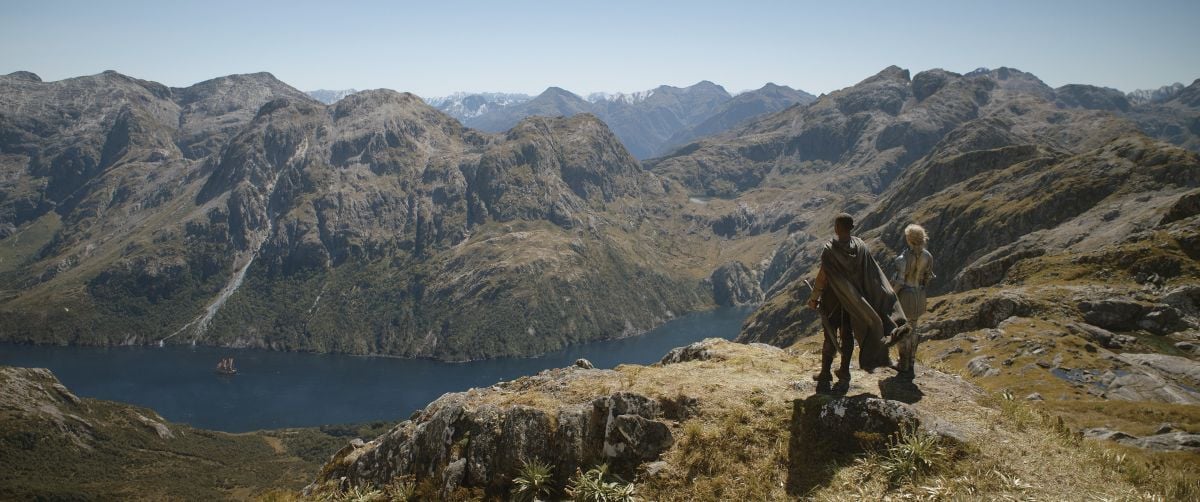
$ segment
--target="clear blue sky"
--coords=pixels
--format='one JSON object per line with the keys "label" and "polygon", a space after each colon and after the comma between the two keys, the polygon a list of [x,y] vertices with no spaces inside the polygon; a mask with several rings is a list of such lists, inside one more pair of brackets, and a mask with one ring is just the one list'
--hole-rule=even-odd
{"label": "clear blue sky", "polygon": [[111,69],[178,87],[225,74],[268,71],[301,90],[386,87],[432,97],[456,91],[501,91],[535,93],[553,84],[576,92],[645,90],[661,84],[687,85],[707,78],[734,92],[758,87],[769,81],[820,93],[850,85],[893,63],[915,72],[936,67],[964,73],[980,66],[1010,66],[1034,73],[1051,85],[1087,83],[1130,91],[1200,78],[1200,0],[1162,1],[1049,0],[1027,1],[669,1],[402,1],[110,1],[0,0],[0,73],[29,69],[49,81]]}

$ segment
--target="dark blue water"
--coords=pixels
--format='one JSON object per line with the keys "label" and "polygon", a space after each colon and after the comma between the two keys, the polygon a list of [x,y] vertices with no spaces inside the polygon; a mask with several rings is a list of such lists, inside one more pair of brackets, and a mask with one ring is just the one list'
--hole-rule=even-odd
{"label": "dark blue water", "polygon": [[[106,348],[0,345],[0,365],[50,368],[76,395],[131,403],[152,408],[167,419],[208,429],[235,432],[275,428],[404,419],[442,394],[490,385],[546,369],[571,365],[577,358],[586,358],[599,368],[611,368],[622,363],[645,364],[658,361],[669,349],[710,337],[733,338],[750,310],[729,308],[681,317],[641,336],[579,345],[534,358],[510,358],[464,363],[448,363],[426,360],[278,352],[249,349],[227,349],[207,347],[132,347]],[[221,357],[235,357],[239,373],[234,376],[218,376],[213,369]]]}

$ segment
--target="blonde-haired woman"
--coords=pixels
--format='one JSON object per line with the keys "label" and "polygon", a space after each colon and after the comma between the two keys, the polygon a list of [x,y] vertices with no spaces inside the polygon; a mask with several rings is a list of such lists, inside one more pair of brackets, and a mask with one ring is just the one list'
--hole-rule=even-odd
{"label": "blonde-haired woman", "polygon": [[910,333],[898,342],[899,348],[899,358],[898,369],[901,377],[911,378],[915,377],[914,362],[919,340],[917,319],[926,311],[926,287],[935,276],[933,272],[933,256],[926,248],[928,237],[926,230],[921,225],[911,224],[904,229],[904,235],[908,248],[896,258],[897,271],[893,285],[904,312],[912,329]]}

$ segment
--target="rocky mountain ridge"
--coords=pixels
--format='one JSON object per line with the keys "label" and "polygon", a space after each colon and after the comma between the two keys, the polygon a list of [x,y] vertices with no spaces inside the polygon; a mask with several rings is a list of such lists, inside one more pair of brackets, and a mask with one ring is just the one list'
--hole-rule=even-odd
{"label": "rocky mountain ridge", "polygon": [[[501,136],[468,130],[411,94],[364,90],[326,107],[265,74],[227,77],[176,90],[112,73],[96,76],[44,84],[20,75],[2,78],[5,193],[0,213],[6,238],[3,340],[93,344],[185,342],[464,359],[538,353],[563,344],[638,333],[670,317],[708,305],[699,281],[656,265],[653,235],[642,235],[637,227],[676,198],[662,181],[643,171],[603,123],[588,114],[569,118],[529,118]],[[615,282],[643,284],[641,298],[625,298]],[[493,313],[464,318],[455,314],[475,301]]]}
{"label": "rocky mountain ridge", "polygon": [[465,125],[487,131],[503,131],[527,116],[568,116],[580,113],[591,113],[604,120],[635,157],[642,159],[661,154],[688,140],[726,130],[753,117],[771,113],[798,103],[807,103],[814,98],[808,93],[769,83],[760,89],[733,96],[720,86],[708,81],[703,81],[688,87],[682,88],[664,85],[644,92],[610,94],[594,93],[586,99],[558,87],[551,87],[534,98],[501,107],[490,107],[487,112],[464,118]]}
{"label": "rocky mountain ridge", "polygon": [[[905,218],[962,238],[933,241],[944,292],[995,285],[1021,260],[1073,247],[1088,252],[1172,211],[1173,228],[1187,229],[1195,155],[1145,138],[1119,108],[1100,110],[1083,85],[1055,91],[1028,73],[1006,68],[961,75],[936,69],[915,75],[893,66],[851,87],[764,117],[640,166],[611,131],[593,115],[526,119],[502,135],[470,130],[411,95],[384,90],[360,92],[326,107],[264,74],[228,77],[177,90],[113,74],[46,84],[21,73],[5,77],[5,191],[0,207],[6,237],[0,264],[11,287],[0,298],[5,340],[111,344],[189,341],[242,346],[465,359],[537,353],[577,342],[637,333],[682,312],[719,304],[779,304],[798,292],[783,293],[811,267],[828,218],[841,209],[856,213],[886,262]],[[795,310],[766,308],[743,336],[781,341],[797,337]],[[1187,274],[1187,232],[1172,265],[1137,267],[1137,272]],[[1040,199],[1031,188],[1049,179],[1065,187]],[[1189,110],[1189,86],[1169,99],[1172,109]],[[546,95],[582,106],[592,104],[560,89]],[[451,304],[480,309],[477,317],[456,316]],[[112,94],[100,106],[90,105],[99,91]]]}

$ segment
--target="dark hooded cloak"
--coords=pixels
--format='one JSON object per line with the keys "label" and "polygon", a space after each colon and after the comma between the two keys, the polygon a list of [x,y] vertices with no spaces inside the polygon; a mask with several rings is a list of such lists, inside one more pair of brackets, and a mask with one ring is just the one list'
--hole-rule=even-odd
{"label": "dark hooded cloak", "polygon": [[885,274],[873,257],[864,241],[857,237],[852,237],[848,242],[842,243],[835,238],[825,243],[821,257],[821,262],[827,281],[826,290],[821,298],[820,309],[826,336],[836,336],[836,330],[850,328],[860,349],[860,368],[869,372],[877,368],[890,366],[891,362],[885,340],[897,327],[907,325],[907,320],[900,304]]}

